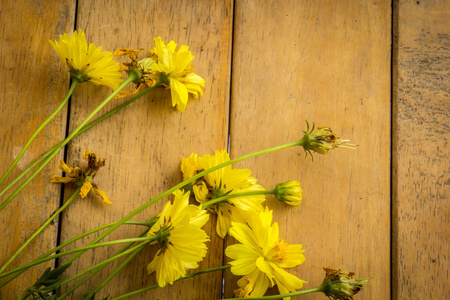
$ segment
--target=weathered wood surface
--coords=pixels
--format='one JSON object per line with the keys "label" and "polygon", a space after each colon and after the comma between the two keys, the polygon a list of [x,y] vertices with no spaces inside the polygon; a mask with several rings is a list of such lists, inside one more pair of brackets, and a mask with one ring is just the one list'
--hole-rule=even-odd
{"label": "weathered wood surface", "polygon": [[[47,3],[24,1],[0,1],[0,30],[1,34],[0,49],[0,154],[0,170],[1,176],[7,170],[31,135],[46,118],[52,113],[65,97],[69,82],[68,71],[61,64],[48,41],[55,38],[61,33],[69,31],[73,27],[74,15],[74,7],[71,1],[59,1],[55,3]],[[49,184],[50,176],[57,171],[59,160],[63,158],[62,153],[22,191],[0,214],[0,266],[4,263],[49,217],[60,205],[61,186]],[[33,144],[27,150],[21,161],[1,188],[2,189],[24,170],[35,159],[45,152],[48,146],[55,144],[64,138],[68,110],[64,108],[47,127],[42,130]],[[22,253],[17,258],[10,266],[15,268],[30,261],[56,245],[59,222],[55,221]],[[23,290],[34,282],[51,263],[47,263],[38,267],[19,277],[2,290],[3,299],[15,299]],[[10,189],[0,200],[4,201],[14,189]]]}
{"label": "weathered wood surface", "polygon": [[[55,222],[18,258],[13,267],[28,262],[56,244],[100,225],[115,221],[181,180],[179,166],[181,159],[193,152],[203,155],[227,147],[229,135],[232,157],[299,139],[305,127],[305,119],[320,126],[329,126],[340,136],[360,145],[357,151],[337,149],[325,156],[305,159],[302,149],[290,149],[242,162],[235,167],[251,169],[253,175],[268,189],[285,180],[300,180],[304,191],[304,203],[297,207],[286,207],[270,196],[266,200],[280,226],[280,236],[290,243],[302,243],[307,262],[291,271],[308,282],[305,289],[321,284],[323,265],[354,271],[358,277],[375,277],[357,299],[391,299],[391,273],[393,299],[449,299],[448,276],[449,239],[448,228],[448,135],[449,3],[444,1],[401,1],[395,5],[393,16],[389,1],[227,1],[85,1],[50,4],[40,1],[16,0],[13,5],[1,0],[0,105],[0,173],[4,172],[33,131],[59,104],[69,87],[68,73],[47,41],[76,28],[85,30],[87,39],[109,51],[122,47],[150,49],[156,36],[190,46],[198,73],[206,79],[205,96],[188,103],[187,111],[182,114],[170,107],[170,92],[162,89],[151,93],[76,139],[66,148],[68,165],[78,165],[86,148],[109,158],[95,180],[114,204],[105,208],[96,196],[76,200],[63,215],[61,222]],[[64,157],[62,153],[0,214],[0,265],[75,191],[65,186],[61,200],[61,186],[47,183],[51,175],[60,173],[57,162]],[[69,106],[39,136],[12,177],[66,134],[66,122],[72,131],[111,91],[84,83],[77,88]],[[216,273],[136,296],[131,299],[216,299],[221,297],[222,274]],[[154,276],[147,276],[146,267],[154,251],[149,246],[99,294],[115,296],[155,283]],[[223,241],[215,236],[215,217],[207,227],[210,252],[200,269],[223,265]],[[47,265],[29,271],[1,290],[4,299],[14,299],[39,276]],[[67,278],[112,255],[119,247],[89,251],[66,272]],[[72,295],[70,299],[78,299],[91,287],[98,285],[119,262],[106,269]],[[394,56],[393,140],[390,135],[391,50]],[[143,229],[128,227],[116,231],[109,239],[135,236]],[[225,296],[232,296],[237,278],[225,271]],[[161,210],[161,202],[134,220],[146,220]],[[104,114],[126,99],[118,99],[109,104],[98,114]],[[395,43],[391,49],[391,15],[394,19]],[[393,173],[390,177],[390,150],[393,154]],[[91,239],[85,239],[75,246],[85,245]],[[322,296],[314,295],[304,298],[315,299]]]}
{"label": "weathered wood surface", "polygon": [[[358,299],[388,299],[390,294],[390,242],[389,238],[390,198],[389,182],[390,98],[390,1],[363,2],[359,1],[337,1],[326,4],[313,1],[300,4],[296,1],[269,2],[255,1],[237,1],[236,8],[233,47],[232,101],[230,122],[231,154],[236,157],[249,152],[294,141],[302,137],[302,130],[306,130],[305,119],[320,126],[329,126],[340,136],[360,145],[357,151],[337,149],[326,155],[315,155],[313,163],[300,148],[289,149],[240,163],[239,166],[251,169],[253,175],[269,190],[278,183],[290,180],[299,180],[303,188],[303,203],[297,207],[288,207],[271,197],[267,197],[267,203],[274,211],[274,219],[280,225],[280,236],[289,243],[304,244],[306,262],[292,271],[300,278],[307,281],[305,288],[315,287],[322,282],[324,274],[321,267],[326,266],[354,271],[360,277],[375,277]],[[226,294],[231,297],[235,278],[227,275]],[[311,295],[305,299],[317,299],[323,296]]]}
{"label": "weathered wood surface", "polygon": [[393,208],[393,299],[450,299],[449,277],[450,233],[449,142],[450,94],[450,1],[399,1],[396,5],[395,20],[393,98]]}

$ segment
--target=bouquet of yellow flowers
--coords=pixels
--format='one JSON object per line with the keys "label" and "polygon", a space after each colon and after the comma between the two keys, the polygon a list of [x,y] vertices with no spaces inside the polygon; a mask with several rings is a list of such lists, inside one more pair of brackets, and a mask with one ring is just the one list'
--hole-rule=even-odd
{"label": "bouquet of yellow flowers", "polygon": [[[84,292],[83,300],[98,299],[96,295],[129,263],[146,248],[153,247],[154,251],[146,267],[148,274],[155,274],[155,283],[122,295],[114,295],[114,299],[124,299],[151,289],[162,288],[188,278],[228,269],[238,278],[235,290],[236,299],[288,299],[293,296],[321,292],[331,299],[353,299],[353,295],[360,291],[369,279],[353,279],[353,273],[325,268],[326,275],[322,284],[312,289],[302,290],[305,281],[288,271],[306,262],[302,244],[291,244],[283,239],[273,213],[266,202],[266,196],[270,194],[291,209],[299,209],[303,199],[303,191],[299,181],[295,179],[280,183],[268,190],[248,169],[237,169],[232,165],[249,158],[293,147],[302,147],[306,157],[326,154],[337,147],[353,149],[357,146],[339,137],[328,127],[316,127],[306,122],[307,129],[292,142],[251,153],[232,159],[227,150],[218,150],[213,154],[201,155],[194,153],[184,158],[178,157],[183,181],[124,216],[121,220],[84,232],[49,250],[28,263],[16,268],[9,268],[11,264],[26,247],[78,197],[85,198],[91,192],[106,206],[113,205],[114,200],[101,186],[101,169],[108,161],[88,149],[83,153],[85,162],[75,167],[60,161],[60,169],[66,176],[55,175],[48,180],[52,183],[74,185],[76,189],[72,196],[0,266],[0,289],[34,266],[66,256],[70,256],[64,263],[48,269],[28,288],[22,292],[18,299],[63,299],[99,272],[112,261],[122,258],[121,264],[98,285]],[[196,73],[193,64],[194,56],[186,45],[178,46],[173,40],[166,44],[160,36],[154,39],[154,46],[146,57],[139,57],[143,49],[118,48],[113,54],[86,42],[84,31],[78,30],[71,35],[65,34],[50,42],[63,64],[67,65],[72,82],[68,94],[57,108],[32,135],[0,180],[1,185],[9,177],[37,135],[64,107],[78,84],[88,82],[113,88],[113,92],[102,102],[62,141],[50,149],[1,190],[0,197],[16,185],[20,179],[36,168],[0,205],[0,213],[43,168],[74,138],[159,87],[170,90],[171,103],[180,113],[188,109],[190,99],[202,96],[206,81]],[[224,253],[229,260],[224,266],[199,270],[199,265],[208,255],[208,242],[212,239],[203,228],[209,222],[215,223],[217,237],[223,239],[229,234],[235,243],[227,246]],[[92,249],[117,245],[124,244],[115,254],[69,278],[63,275],[83,253]],[[117,229],[127,225],[143,226],[144,230],[139,236],[101,242]],[[159,201],[166,201],[159,213],[142,221],[130,220]],[[111,100],[130,95],[134,96],[97,119],[93,119]],[[104,231],[82,247],[62,250],[68,246],[99,231]],[[265,296],[268,289],[277,286],[278,295]],[[130,60],[120,65],[113,57],[126,56]],[[74,285],[68,283],[85,276]],[[128,76],[122,81],[122,71]],[[134,85],[131,89],[123,90],[129,85]]]}

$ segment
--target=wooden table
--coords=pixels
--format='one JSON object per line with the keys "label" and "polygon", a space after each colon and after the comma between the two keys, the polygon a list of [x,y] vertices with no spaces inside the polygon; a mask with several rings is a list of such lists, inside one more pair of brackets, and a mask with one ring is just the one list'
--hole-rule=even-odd
{"label": "wooden table", "polygon": [[[280,236],[290,243],[302,243],[307,262],[290,271],[307,282],[305,289],[319,285],[323,277],[323,265],[355,272],[358,278],[374,277],[356,299],[449,299],[450,216],[449,203],[449,137],[450,1],[361,1],[357,0],[321,1],[208,1],[45,1],[5,0],[1,3],[0,82],[0,174],[6,170],[31,134],[59,104],[69,89],[69,74],[47,41],[78,28],[85,30],[88,41],[111,51],[121,47],[153,49],[153,37],[188,45],[195,56],[194,65],[206,82],[204,97],[189,102],[183,114],[170,107],[170,91],[160,89],[151,93],[72,141],[0,214],[0,266],[74,191],[74,187],[49,184],[50,175],[59,174],[59,160],[64,159],[71,165],[77,165],[87,148],[109,159],[95,179],[114,204],[105,208],[97,197],[78,199],[19,256],[13,267],[26,263],[60,243],[83,232],[117,220],[181,180],[180,160],[193,152],[202,155],[229,147],[232,157],[300,139],[306,120],[330,127],[340,136],[360,145],[356,151],[337,149],[329,154],[305,159],[303,149],[289,149],[241,162],[234,167],[249,168],[262,185],[269,189],[286,180],[300,180],[304,191],[303,203],[297,207],[287,207],[270,195],[266,199],[280,227]],[[16,176],[34,160],[67,135],[111,92],[108,88],[84,84],[77,87],[68,106],[41,132],[11,176]],[[232,296],[237,278],[228,271],[194,278],[137,296],[131,299],[217,299],[221,297],[223,277],[226,298]],[[116,296],[153,284],[156,280],[145,271],[154,251],[149,246],[108,284],[99,296]],[[222,266],[226,260],[223,254],[224,242],[215,235],[215,217],[205,228],[210,237],[209,252],[199,269]],[[49,263],[32,269],[2,289],[3,299],[13,299],[36,280]],[[90,250],[64,274],[69,277],[112,255],[118,246]],[[116,262],[74,293],[70,299],[79,299],[84,292],[102,281],[120,262]],[[129,226],[115,231],[110,240],[136,236],[141,229]],[[158,203],[134,220],[145,220],[160,212],[163,203]],[[110,111],[125,99],[111,101],[98,115]],[[326,299],[316,294],[301,299]],[[90,239],[83,239],[77,246],[85,245]]]}

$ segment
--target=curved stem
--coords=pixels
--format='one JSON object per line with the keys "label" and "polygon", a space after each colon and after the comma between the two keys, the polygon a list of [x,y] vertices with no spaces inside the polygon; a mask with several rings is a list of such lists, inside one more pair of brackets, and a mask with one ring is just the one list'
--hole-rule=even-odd
{"label": "curved stem", "polygon": [[134,238],[116,240],[97,244],[89,245],[70,250],[48,257],[33,261],[33,262],[22,266],[10,271],[4,273],[0,275],[0,278],[7,276],[14,273],[19,272],[24,269],[28,269],[28,268],[42,263],[48,261],[64,256],[75,253],[80,252],[84,253],[85,251],[96,248],[101,247],[124,243],[137,242],[142,241],[146,242],[150,242],[156,239],[155,235],[150,237]]}
{"label": "curved stem", "polygon": [[301,295],[318,292],[323,292],[323,290],[324,286],[320,286],[315,288],[288,293],[279,295],[268,296],[258,297],[236,298],[226,298],[222,300],[248,300],[250,299],[257,300],[280,299],[287,297],[298,296],[296,295]]}
{"label": "curved stem", "polygon": [[275,190],[265,190],[263,191],[255,191],[247,192],[243,193],[231,194],[213,199],[203,204],[202,205],[202,209],[206,209],[209,206],[226,200],[232,198],[248,196],[266,194],[274,194]]}
{"label": "curved stem", "polygon": [[76,135],[97,112],[102,108],[121,90],[129,83],[133,81],[137,75],[133,73],[130,73],[129,77],[111,94],[81,123],[61,144],[61,146],[53,151],[38,168],[38,169],[31,174],[5,201],[0,205],[0,211],[34,178],[47,164],[59,151],[65,145],[76,136]]}
{"label": "curved stem", "polygon": [[68,101],[78,81],[74,79],[69,89],[68,93],[64,99],[61,103],[56,109],[38,128],[29,139],[23,147],[18,155],[12,164],[2,177],[0,180],[0,187],[18,163],[32,142],[43,128],[53,119],[66,104]]}
{"label": "curved stem", "polygon": [[[57,299],[62,299],[72,292],[80,286],[85,282],[91,278],[96,274],[102,270],[106,265],[106,264],[99,267],[94,271],[90,274],[84,278],[74,286],[62,295]],[[120,254],[127,250],[128,248],[132,246],[133,243],[130,243],[124,247],[115,254],[116,255]],[[144,236],[148,231],[150,228],[141,233],[139,236],[140,237]]]}
{"label": "curved stem", "polygon": [[74,200],[79,193],[80,192],[80,188],[78,188],[70,198],[52,215],[26,242],[25,241],[22,245],[10,258],[0,269],[0,274],[4,271],[9,264],[13,261],[30,242],[49,224]]}
{"label": "curved stem", "polygon": [[[77,137],[79,135],[97,124],[112,115],[118,112],[141,97],[145,95],[155,88],[162,84],[158,81],[155,85],[147,89],[129,100],[125,102],[108,113],[98,118],[90,123],[86,125],[76,133],[76,134],[73,138]],[[44,154],[40,158],[35,161],[24,171],[17,177],[4,189],[0,193],[0,197],[13,186],[24,176],[37,165],[50,155],[53,151],[62,147],[64,142],[62,141]]]}
{"label": "curved stem", "polygon": [[[295,142],[282,145],[270,148],[252,153],[236,158],[213,167],[197,174],[178,184],[165,192],[154,198],[140,207],[130,213],[119,221],[112,227],[107,230],[98,237],[88,244],[91,245],[96,243],[101,240],[119,227],[125,222],[132,218],[136,215],[143,211],[155,203],[169,195],[175,191],[196,180],[214,171],[237,162],[253,157],[275,151],[295,146],[299,146],[303,145],[304,141],[303,139]],[[84,253],[79,251],[79,253],[70,258],[66,263],[71,263]]]}
{"label": "curved stem", "polygon": [[[226,266],[222,266],[220,267],[203,270],[189,274],[174,281],[175,282],[194,277],[200,275],[217,271],[219,271],[231,268],[231,264]],[[112,299],[110,300],[117,300],[124,299],[131,296],[142,293],[149,290],[154,289],[160,287],[156,284],[151,286],[131,292]]]}
{"label": "curved stem", "polygon": [[[69,240],[49,251],[42,255],[35,260],[38,260],[44,258],[53,253],[56,252],[70,244],[80,239],[114,225],[114,223],[110,223],[89,231]],[[0,288],[4,286],[29,269],[27,268],[17,272],[4,281],[0,283]],[[140,222],[130,221],[123,224],[126,225],[140,225],[149,227],[150,223],[146,222]],[[121,251],[125,250],[133,244],[134,243],[131,243],[125,247]],[[139,237],[142,237],[148,230],[147,228]]]}

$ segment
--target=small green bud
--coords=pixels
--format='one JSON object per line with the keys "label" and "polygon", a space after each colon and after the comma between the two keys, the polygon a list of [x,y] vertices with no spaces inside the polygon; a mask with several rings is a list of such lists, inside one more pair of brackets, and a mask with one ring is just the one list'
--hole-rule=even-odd
{"label": "small green bud", "polygon": [[290,205],[295,206],[299,205],[302,201],[302,189],[299,182],[297,181],[289,181],[287,182],[278,184],[275,189],[275,196],[277,199]]}

